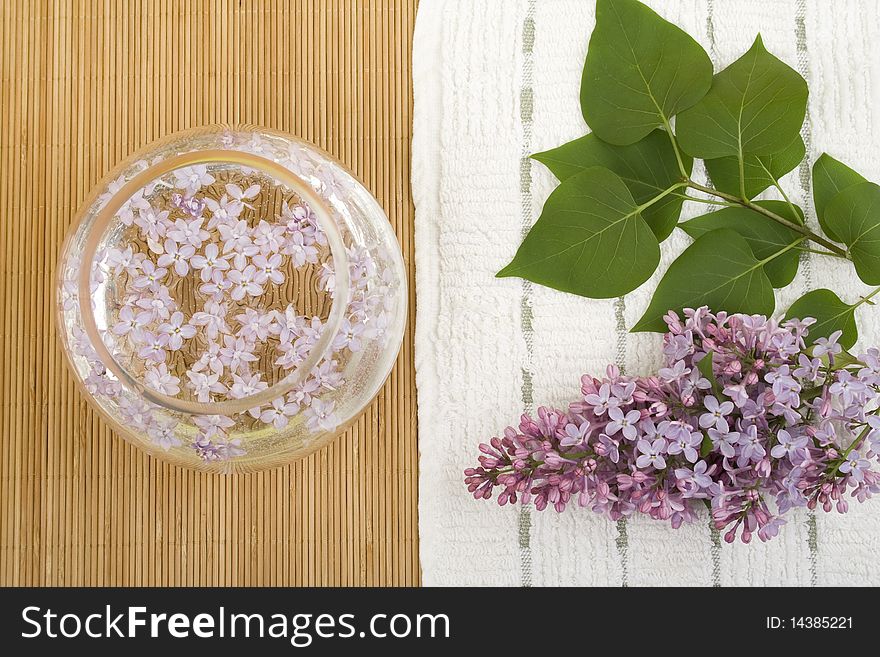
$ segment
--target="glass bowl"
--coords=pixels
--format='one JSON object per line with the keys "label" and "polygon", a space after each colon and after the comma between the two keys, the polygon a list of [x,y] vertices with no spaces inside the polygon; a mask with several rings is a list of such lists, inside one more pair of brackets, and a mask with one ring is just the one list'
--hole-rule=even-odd
{"label": "glass bowl", "polygon": [[407,296],[404,264],[393,230],[377,201],[341,164],[315,146],[285,134],[259,128],[212,126],[177,133],[151,144],[115,168],[90,195],[63,247],[58,268],[58,329],[66,356],[89,401],[123,437],[148,452],[178,465],[219,472],[239,472],[277,466],[313,452],[343,431],[375,397],[393,366],[405,329]]}

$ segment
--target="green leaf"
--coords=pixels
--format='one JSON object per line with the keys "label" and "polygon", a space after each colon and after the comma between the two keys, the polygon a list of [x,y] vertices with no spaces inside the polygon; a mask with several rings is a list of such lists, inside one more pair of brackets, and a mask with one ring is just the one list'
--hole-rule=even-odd
{"label": "green leaf", "polygon": [[759,35],[748,52],[715,76],[711,89],[700,102],[678,116],[676,127],[679,142],[683,150],[693,156],[707,159],[750,154],[769,155],[782,151],[792,143],[798,135],[805,115],[808,91],[806,83],[800,75],[766,50]]}
{"label": "green leaf", "polygon": [[[805,153],[805,145],[799,134],[792,143],[780,152],[764,156],[748,155],[744,157],[744,173],[746,197],[752,199],[795,168],[803,160]],[[705,160],[707,169],[714,185],[718,190],[739,196],[741,192],[740,185],[740,176],[738,158],[734,156]]]}
{"label": "green leaf", "polygon": [[710,454],[714,446],[706,430],[702,431],[703,435],[703,439],[701,443],[700,451],[700,455],[703,459]]}
{"label": "green leaf", "polygon": [[647,310],[631,331],[665,331],[663,315],[671,309],[680,313],[684,307],[697,308],[705,305],[714,310],[725,310],[731,314],[741,312],[771,315],[775,305],[772,285],[763,270],[764,261],[756,259],[744,238],[730,228],[722,228],[703,234],[673,262],[660,282]]}
{"label": "green leaf", "polygon": [[[729,228],[740,234],[746,241],[755,257],[760,260],[771,258],[764,265],[764,270],[774,288],[782,288],[791,283],[797,273],[799,262],[799,253],[794,248],[780,253],[784,247],[799,242],[803,239],[802,235],[750,209],[743,207],[729,207],[698,217],[678,225],[691,237],[697,238],[713,230],[721,228]],[[803,224],[803,214],[800,208],[795,205],[796,213],[785,201],[769,200],[755,203],[797,224]]]}
{"label": "green leaf", "polygon": [[[680,180],[681,176],[668,134],[661,130],[655,130],[642,140],[630,145],[616,146],[603,141],[593,134],[589,134],[551,150],[535,154],[533,158],[547,166],[559,180],[563,181],[589,167],[602,166],[614,172],[625,182],[637,204],[643,204]],[[669,236],[676,224],[680,214],[683,198],[677,195],[669,195],[642,211],[642,216],[660,241]],[[684,161],[687,172],[691,171],[692,159],[685,156]]]}
{"label": "green leaf", "polygon": [[845,303],[833,292],[827,289],[817,289],[807,293],[794,302],[787,311],[784,317],[802,319],[810,316],[818,321],[810,327],[808,337],[812,342],[821,337],[827,337],[839,329],[843,332],[839,341],[845,350],[851,348],[858,338],[858,333],[854,315],[855,306]]}
{"label": "green leaf", "polygon": [[602,167],[591,167],[562,182],[551,194],[544,206],[542,214],[521,245],[512,262],[498,273],[499,277],[516,276],[559,290],[593,298],[606,298],[619,296],[633,290],[651,275],[659,262],[659,242],[640,214],[640,208],[619,176]]}
{"label": "green leaf", "polygon": [[702,376],[710,382],[712,389],[716,396],[721,395],[721,388],[714,373],[713,360],[713,352],[709,351],[697,363],[697,367]]}
{"label": "green leaf", "polygon": [[834,363],[832,367],[835,370],[842,369],[853,366],[858,366],[858,368],[864,367],[865,364],[848,351],[845,349],[834,357]]}
{"label": "green leaf", "polygon": [[813,199],[818,220],[823,230],[832,240],[841,241],[827,224],[825,217],[825,210],[829,202],[841,191],[859,183],[867,182],[865,178],[858,173],[824,152],[816,161],[813,166],[812,175]]}
{"label": "green leaf", "polygon": [[587,123],[598,137],[613,144],[624,145],[639,141],[655,128],[666,125],[671,117],[700,100],[712,83],[712,65],[708,56],[699,44],[683,30],[657,15],[653,10],[634,0],[597,0],[596,25],[591,37],[583,72],[580,96],[583,115]]}
{"label": "green leaf", "polygon": [[833,197],[825,208],[825,220],[830,230],[847,246],[857,273],[860,279],[868,285],[880,285],[880,186],[870,182],[862,182],[845,188]]}

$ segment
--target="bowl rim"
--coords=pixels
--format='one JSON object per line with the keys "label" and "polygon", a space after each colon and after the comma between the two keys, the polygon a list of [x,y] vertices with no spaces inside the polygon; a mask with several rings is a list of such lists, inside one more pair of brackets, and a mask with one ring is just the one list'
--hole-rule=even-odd
{"label": "bowl rim", "polygon": [[[170,157],[148,167],[127,181],[95,214],[86,234],[77,281],[79,307],[83,330],[102,363],[118,379],[148,401],[171,411],[192,415],[230,415],[245,412],[254,407],[269,403],[285,395],[301,383],[326,354],[342,325],[349,297],[349,275],[337,275],[330,313],[319,338],[304,361],[285,377],[268,388],[246,397],[215,402],[201,402],[180,399],[151,389],[118,362],[100,336],[91,305],[91,272],[99,243],[119,209],[138,191],[159,177],[177,169],[202,164],[232,164],[261,170],[290,188],[310,205],[327,237],[335,272],[348,272],[348,256],[339,227],[326,204],[308,183],[279,163],[246,151],[216,148],[195,150]],[[89,218],[89,212],[96,200],[78,211],[78,219],[71,235]],[[187,130],[173,134],[176,138],[186,137]]]}

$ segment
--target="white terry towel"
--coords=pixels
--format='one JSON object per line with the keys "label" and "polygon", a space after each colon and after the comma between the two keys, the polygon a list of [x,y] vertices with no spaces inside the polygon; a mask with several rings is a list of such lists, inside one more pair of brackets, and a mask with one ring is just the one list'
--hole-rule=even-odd
{"label": "white terry towel", "polygon": [[[791,513],[779,537],[767,543],[728,545],[713,538],[707,521],[677,530],[644,517],[616,523],[573,505],[564,513],[527,511],[472,499],[463,483],[463,469],[475,463],[478,444],[517,422],[519,414],[543,404],[565,405],[577,396],[581,373],[601,374],[611,361],[636,375],[655,371],[659,361],[659,335],[626,332],[646,307],[661,274],[689,240],[679,230],[662,245],[663,258],[658,273],[622,300],[588,300],[493,274],[509,261],[556,182],[549,172],[526,157],[586,133],[579,106],[580,77],[595,10],[592,0],[421,0],[413,49],[415,102],[412,179],[416,210],[417,306],[416,352],[420,439],[420,547],[425,585],[789,585],[880,584],[880,498],[850,505],[849,514]],[[649,0],[648,5],[698,39],[720,70],[747,50],[760,30],[767,48],[805,76],[812,92],[803,133],[809,161],[783,180],[793,200],[805,208],[813,226],[809,165],[824,150],[880,181],[880,5],[872,0]],[[851,301],[866,290],[846,266],[815,255],[803,262],[795,283],[777,294],[777,307],[783,309],[808,288],[830,287]],[[860,307],[861,345],[880,344],[880,307]],[[703,210],[685,206],[685,219]]]}

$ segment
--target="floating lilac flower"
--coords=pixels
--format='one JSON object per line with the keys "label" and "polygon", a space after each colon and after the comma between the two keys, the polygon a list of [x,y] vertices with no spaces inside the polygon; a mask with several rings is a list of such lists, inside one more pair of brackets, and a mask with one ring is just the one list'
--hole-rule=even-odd
{"label": "floating lilac flower", "polygon": [[266,256],[273,254],[279,254],[285,243],[285,230],[284,226],[272,224],[261,220],[255,228],[253,232],[253,244],[258,247],[261,255]]}
{"label": "floating lilac flower", "polygon": [[138,226],[143,237],[150,242],[159,243],[165,236],[167,231],[169,211],[158,211],[151,207],[142,209],[134,219],[134,224]]}
{"label": "floating lilac flower", "polygon": [[302,407],[310,406],[313,402],[318,400],[316,396],[320,390],[320,383],[313,377],[309,377],[304,381],[297,385],[288,395],[288,400]]}
{"label": "floating lilac flower", "polygon": [[215,268],[212,272],[210,282],[205,283],[199,287],[199,291],[203,294],[208,295],[216,302],[220,302],[225,298],[226,294],[233,286],[233,282],[227,278],[223,270]]}
{"label": "floating lilac flower", "polygon": [[216,340],[220,333],[225,333],[229,331],[226,321],[226,314],[228,311],[226,304],[222,304],[215,301],[207,302],[204,310],[194,313],[190,321],[193,326],[204,326],[206,335],[211,341]]}
{"label": "floating lilac flower", "polygon": [[138,289],[157,289],[160,282],[167,273],[167,269],[160,267],[156,267],[153,262],[149,260],[145,260],[141,267],[141,275],[136,278],[133,282],[134,287]]}
{"label": "floating lilac flower", "polygon": [[140,268],[140,264],[143,260],[142,253],[135,254],[132,247],[130,246],[124,250],[114,249],[108,249],[107,265],[112,268],[117,275],[121,274],[123,271],[132,276],[136,276]]}
{"label": "floating lilac flower", "polygon": [[192,196],[195,193],[200,190],[202,186],[214,184],[215,178],[209,173],[206,165],[193,165],[195,166],[184,167],[174,170],[173,174],[175,181],[175,185],[185,190],[188,196]]}
{"label": "floating lilac flower", "polygon": [[188,221],[181,219],[177,219],[173,227],[167,231],[168,237],[181,245],[187,245],[197,249],[201,247],[202,243],[210,238],[210,233],[202,228],[203,219],[195,219]]}
{"label": "floating lilac flower", "polygon": [[335,337],[333,343],[333,348],[336,350],[347,349],[353,352],[357,352],[361,350],[362,346],[362,337],[365,331],[365,327],[362,323],[353,322],[348,318],[344,318],[341,324],[339,331]]}
{"label": "floating lilac flower", "polygon": [[119,320],[112,328],[113,333],[120,336],[128,335],[133,332],[137,332],[148,324],[150,320],[149,316],[136,313],[132,306],[126,305],[121,308],[119,314]]}
{"label": "floating lilac flower", "polygon": [[260,421],[266,424],[272,424],[276,429],[280,430],[287,426],[290,417],[299,412],[299,405],[286,401],[283,397],[273,400],[271,407],[263,411],[260,415]]}
{"label": "floating lilac flower", "polygon": [[230,271],[227,276],[228,280],[232,283],[231,294],[232,299],[239,301],[243,299],[247,296],[255,297],[263,294],[263,288],[257,281],[257,271],[254,265],[247,265],[244,270],[239,270],[235,269]]}
{"label": "floating lilac flower", "polygon": [[196,416],[193,418],[194,422],[201,430],[203,435],[208,438],[216,436],[221,436],[225,437],[227,430],[235,426],[235,420],[230,417],[222,415],[205,415],[203,416]]}
{"label": "floating lilac flower", "polygon": [[146,385],[160,393],[172,396],[177,395],[180,391],[179,383],[180,379],[169,372],[166,363],[161,363],[154,367],[148,367],[144,377]]}
{"label": "floating lilac flower", "polygon": [[[229,396],[235,399],[240,399],[254,395],[267,388],[269,383],[261,380],[261,376],[258,372],[254,374],[243,374],[245,375],[232,374],[233,383],[229,390]],[[259,417],[259,411],[255,416],[253,411],[250,413],[255,417]]]}
{"label": "floating lilac flower", "polygon": [[258,184],[251,185],[244,191],[239,185],[232,183],[227,183],[225,187],[227,194],[232,198],[241,203],[244,207],[253,208],[248,202],[257,198],[262,187]]}
{"label": "floating lilac flower", "polygon": [[306,420],[307,426],[312,432],[335,431],[339,424],[339,420],[334,411],[335,405],[334,401],[325,402],[317,398],[313,398],[309,406],[305,409],[304,413]]}
{"label": "floating lilac flower", "polygon": [[234,317],[240,324],[238,336],[252,342],[257,341],[264,341],[268,339],[272,330],[272,326],[275,320],[275,316],[273,312],[261,313],[250,308],[245,308],[243,313]]}
{"label": "floating lilac flower", "polygon": [[206,206],[212,213],[207,225],[207,229],[211,230],[221,225],[232,223],[236,221],[243,210],[243,205],[240,200],[230,199],[225,193],[219,200],[215,200],[208,197],[204,198]]}
{"label": "floating lilac flower", "polygon": [[290,305],[286,308],[284,313],[277,311],[274,312],[274,321],[270,328],[272,332],[278,336],[281,345],[287,345],[296,338],[302,335],[304,326],[305,318],[297,313],[294,305]]}
{"label": "floating lilac flower", "polygon": [[176,307],[176,303],[168,292],[168,289],[160,285],[149,293],[144,295],[137,299],[136,304],[143,312],[139,319],[145,323],[156,320],[167,320]]}
{"label": "floating lilac flower", "polygon": [[182,443],[176,433],[178,422],[172,418],[165,418],[156,421],[147,428],[147,434],[156,445],[167,451],[173,447],[180,446]]}
{"label": "floating lilac flower", "polygon": [[197,219],[201,217],[204,211],[206,204],[204,199],[198,198],[191,196],[187,196],[176,193],[172,195],[172,204],[182,212],[192,218]]}
{"label": "floating lilac flower", "polygon": [[245,220],[239,220],[233,224],[222,225],[218,228],[224,244],[223,253],[233,253],[235,260],[235,266],[240,269],[243,269],[246,263],[246,258],[257,254],[260,250],[252,241],[250,228]]}
{"label": "floating lilac flower", "polygon": [[320,289],[332,294],[335,288],[335,272],[331,264],[327,263],[322,263],[318,276],[318,284]]}
{"label": "floating lilac flower", "polygon": [[[312,379],[318,387],[328,390],[337,390],[344,382],[343,374],[339,369],[339,363],[335,360],[325,360],[312,371]],[[590,426],[588,422],[582,422],[581,428],[587,427],[583,430],[588,430]]]}
{"label": "floating lilac flower", "polygon": [[258,357],[252,353],[253,348],[253,344],[242,338],[237,338],[227,335],[224,338],[224,345],[220,350],[220,356],[221,362],[233,372],[239,372],[243,364],[257,361]]}
{"label": "floating lilac flower", "polygon": [[152,361],[156,363],[161,363],[165,361],[166,357],[166,347],[168,343],[168,335],[162,334],[155,334],[146,330],[141,330],[138,335],[137,340],[144,345],[139,349],[138,354],[140,358]]}
{"label": "floating lilac flower", "polygon": [[281,252],[290,256],[294,266],[301,267],[308,263],[316,263],[318,259],[318,252],[316,247],[308,243],[302,232],[297,232],[289,235]]}
{"label": "floating lilac flower", "polygon": [[186,373],[189,380],[189,386],[191,387],[199,402],[206,403],[210,401],[213,393],[223,393],[227,391],[226,385],[219,381],[219,374],[215,372],[194,372],[190,370]]}
{"label": "floating lilac flower", "polygon": [[106,372],[102,373],[93,369],[84,380],[84,385],[91,395],[102,395],[109,398],[114,398],[118,396],[121,391],[121,383]]}
{"label": "floating lilac flower", "polygon": [[165,240],[164,247],[165,252],[157,259],[157,264],[162,267],[172,267],[177,274],[184,277],[189,271],[189,260],[195,253],[195,248],[189,244],[179,245],[171,238]]}
{"label": "floating lilac flower", "polygon": [[159,332],[168,335],[168,346],[169,350],[176,351],[182,348],[184,341],[193,338],[197,332],[195,327],[185,322],[184,315],[181,311],[176,311],[171,316],[167,322],[159,326]]}
{"label": "floating lilac flower", "polygon": [[230,266],[225,256],[220,256],[217,244],[213,243],[209,243],[205,248],[204,255],[195,255],[191,258],[190,263],[193,268],[200,271],[200,277],[203,282],[207,283],[212,280],[212,276],[215,271],[222,272],[228,270]]}
{"label": "floating lilac flower", "polygon": [[286,278],[280,268],[282,264],[282,256],[276,253],[268,257],[261,254],[254,256],[253,263],[257,271],[254,279],[257,284],[262,285],[270,282],[276,285],[281,285]]}

